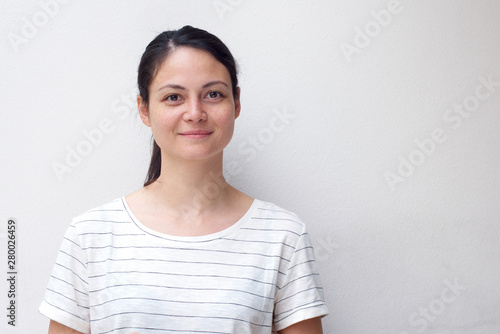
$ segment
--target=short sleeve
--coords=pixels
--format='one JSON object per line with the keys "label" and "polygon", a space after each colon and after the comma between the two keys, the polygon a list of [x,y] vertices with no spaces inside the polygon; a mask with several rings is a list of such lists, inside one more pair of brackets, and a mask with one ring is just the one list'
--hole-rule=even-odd
{"label": "short sleeve", "polygon": [[309,236],[304,227],[303,231],[299,238],[293,254],[284,280],[278,289],[275,299],[274,322],[275,330],[278,331],[290,326],[301,321],[317,317],[322,317],[328,315],[328,309],[324,300],[323,289],[315,261],[314,252]]}
{"label": "short sleeve", "polygon": [[82,250],[76,226],[73,222],[67,229],[48,283],[44,298],[39,308],[39,312],[47,317],[68,327],[83,333],[90,333],[87,268],[84,251]]}

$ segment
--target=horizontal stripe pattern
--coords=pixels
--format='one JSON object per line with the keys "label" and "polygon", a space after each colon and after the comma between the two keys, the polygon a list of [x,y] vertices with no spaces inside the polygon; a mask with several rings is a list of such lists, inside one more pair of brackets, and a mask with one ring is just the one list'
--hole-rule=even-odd
{"label": "horizontal stripe pattern", "polygon": [[105,205],[88,211],[74,218],[64,237],[40,311],[53,319],[85,333],[129,333],[135,331],[145,334],[151,333],[271,333],[289,326],[300,319],[327,314],[322,288],[314,259],[314,253],[304,224],[296,215],[270,203],[256,200],[242,219],[228,229],[208,236],[194,237],[180,237],[164,235],[150,230],[139,222],[128,207],[124,198],[119,198]]}

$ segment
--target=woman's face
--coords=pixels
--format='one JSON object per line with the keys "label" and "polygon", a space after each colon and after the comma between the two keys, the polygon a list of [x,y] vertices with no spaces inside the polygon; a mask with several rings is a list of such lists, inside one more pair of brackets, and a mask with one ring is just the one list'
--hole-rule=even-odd
{"label": "woman's face", "polygon": [[139,95],[138,102],[140,115],[144,124],[151,127],[154,138],[161,150],[162,159],[187,160],[200,160],[210,158],[220,154],[230,141],[234,130],[234,122],[240,111],[239,97],[233,97],[230,76],[228,70],[208,52],[189,47],[181,47],[171,52],[161,66],[149,89],[150,98],[147,106]]}

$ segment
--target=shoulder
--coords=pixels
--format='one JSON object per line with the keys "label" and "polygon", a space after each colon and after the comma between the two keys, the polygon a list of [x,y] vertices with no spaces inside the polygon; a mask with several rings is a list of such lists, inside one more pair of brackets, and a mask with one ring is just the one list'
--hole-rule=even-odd
{"label": "shoulder", "polygon": [[[86,211],[73,218],[66,231],[65,238],[83,249],[93,251],[94,249],[100,249],[108,246],[116,242],[121,242],[125,237],[140,234],[135,228],[133,221],[126,208],[122,197],[121,197]],[[115,238],[120,237],[118,241]]]}
{"label": "shoulder", "polygon": [[72,226],[80,228],[86,228],[90,227],[94,225],[98,225],[101,227],[107,223],[114,223],[126,220],[128,215],[122,197],[113,200],[107,203],[98,206],[88,210],[74,217],[71,224]]}
{"label": "shoulder", "polygon": [[263,225],[274,230],[288,233],[299,237],[306,233],[306,225],[297,214],[273,203],[257,199],[256,199],[255,207],[253,211],[252,220],[254,225]]}

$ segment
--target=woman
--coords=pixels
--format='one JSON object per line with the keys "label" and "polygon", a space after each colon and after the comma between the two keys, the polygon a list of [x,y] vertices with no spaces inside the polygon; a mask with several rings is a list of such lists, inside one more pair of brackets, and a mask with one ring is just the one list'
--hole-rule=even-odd
{"label": "woman", "polygon": [[322,333],[321,317],[328,314],[307,231],[297,216],[270,203],[254,199],[231,186],[223,179],[223,151],[232,137],[235,120],[240,114],[240,92],[235,61],[226,46],[216,37],[203,30],[187,26],[177,31],[167,31],[156,37],[147,47],[140,62],[138,74],[139,95],[137,99],[140,116],[145,125],[151,127],[154,140],[152,157],[147,179],[142,189],[82,214],[74,219],[65,236],[40,311],[51,319],[48,333],[272,333]]}

